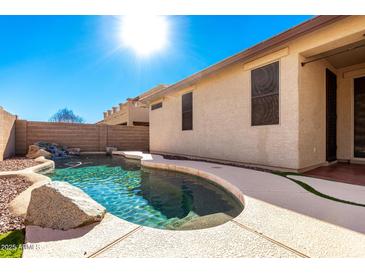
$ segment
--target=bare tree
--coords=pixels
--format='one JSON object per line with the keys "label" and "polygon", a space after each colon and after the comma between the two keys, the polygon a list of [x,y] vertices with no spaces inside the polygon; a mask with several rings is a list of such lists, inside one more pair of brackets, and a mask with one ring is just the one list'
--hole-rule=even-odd
{"label": "bare tree", "polygon": [[85,120],[81,117],[73,113],[73,111],[66,108],[65,108],[57,111],[49,120],[51,122],[56,122],[75,123],[85,123]]}

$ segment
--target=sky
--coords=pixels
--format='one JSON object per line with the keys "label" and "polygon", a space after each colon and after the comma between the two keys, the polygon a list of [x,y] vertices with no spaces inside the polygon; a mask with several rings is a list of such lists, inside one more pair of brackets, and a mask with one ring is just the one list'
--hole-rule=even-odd
{"label": "sky", "polygon": [[120,37],[121,17],[115,16],[0,16],[0,106],[23,119],[38,121],[47,121],[57,110],[67,107],[91,124],[103,119],[103,112],[131,97],[135,97],[160,83],[172,84],[207,67],[311,18],[311,16],[168,16],[168,42],[164,48],[147,56],[139,56],[130,48],[124,47]]}

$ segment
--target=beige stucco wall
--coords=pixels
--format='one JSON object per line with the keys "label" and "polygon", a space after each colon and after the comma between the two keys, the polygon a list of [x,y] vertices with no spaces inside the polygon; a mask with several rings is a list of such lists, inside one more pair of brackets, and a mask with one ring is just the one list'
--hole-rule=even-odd
{"label": "beige stucco wall", "polygon": [[337,74],[337,70],[325,59],[305,65],[304,67],[300,67],[299,110],[299,143],[300,165],[301,169],[326,163],[326,68],[330,69],[333,73]]}
{"label": "beige stucco wall", "polygon": [[15,124],[16,116],[9,113],[0,107],[0,161],[15,154]]}
{"label": "beige stucco wall", "polygon": [[[287,55],[278,59],[276,53],[261,59],[259,65],[278,60],[280,61],[280,125],[259,126],[251,127],[250,90],[250,76],[251,70],[245,68],[244,64],[239,64],[228,68],[215,75],[201,81],[194,86],[164,98],[162,108],[150,111],[150,150],[157,152],[164,152],[247,163],[296,169],[298,164],[297,135],[298,124],[297,111],[297,75],[298,61],[295,55]],[[181,94],[193,90],[193,131],[181,131]]]}
{"label": "beige stucco wall", "polygon": [[[325,68],[329,67],[334,70],[328,62],[324,61],[309,64],[303,67],[300,64],[304,57],[308,56],[361,39],[362,33],[365,29],[365,17],[354,16],[345,19],[299,38],[291,42],[274,52],[246,63],[233,65],[201,80],[192,87],[177,91],[163,98],[163,107],[150,112],[150,151],[194,156],[293,169],[301,169],[325,163]],[[252,127],[250,115],[251,100],[250,95],[250,75],[251,69],[276,60],[280,60],[280,124],[276,125]],[[181,94],[193,90],[193,131],[181,131]],[[344,92],[339,92],[339,96],[347,96]],[[344,150],[339,150],[339,155],[342,155]]]}

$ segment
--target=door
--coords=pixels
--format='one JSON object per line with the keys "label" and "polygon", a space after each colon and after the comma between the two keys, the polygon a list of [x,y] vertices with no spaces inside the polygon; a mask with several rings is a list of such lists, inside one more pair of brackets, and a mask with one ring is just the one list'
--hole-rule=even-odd
{"label": "door", "polygon": [[364,77],[354,79],[354,157],[361,158],[365,158],[365,77]]}
{"label": "door", "polygon": [[326,70],[326,112],[326,161],[331,162],[337,160],[337,112],[337,82],[337,77],[334,73],[327,69]]}

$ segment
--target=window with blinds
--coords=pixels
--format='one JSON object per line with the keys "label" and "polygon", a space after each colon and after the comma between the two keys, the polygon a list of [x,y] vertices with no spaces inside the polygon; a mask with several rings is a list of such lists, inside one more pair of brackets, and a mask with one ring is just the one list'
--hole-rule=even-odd
{"label": "window with blinds", "polygon": [[182,95],[182,130],[192,130],[193,128],[193,105],[192,92]]}
{"label": "window with blinds", "polygon": [[279,62],[275,62],[253,70],[251,72],[251,126],[270,125],[279,124]]}

